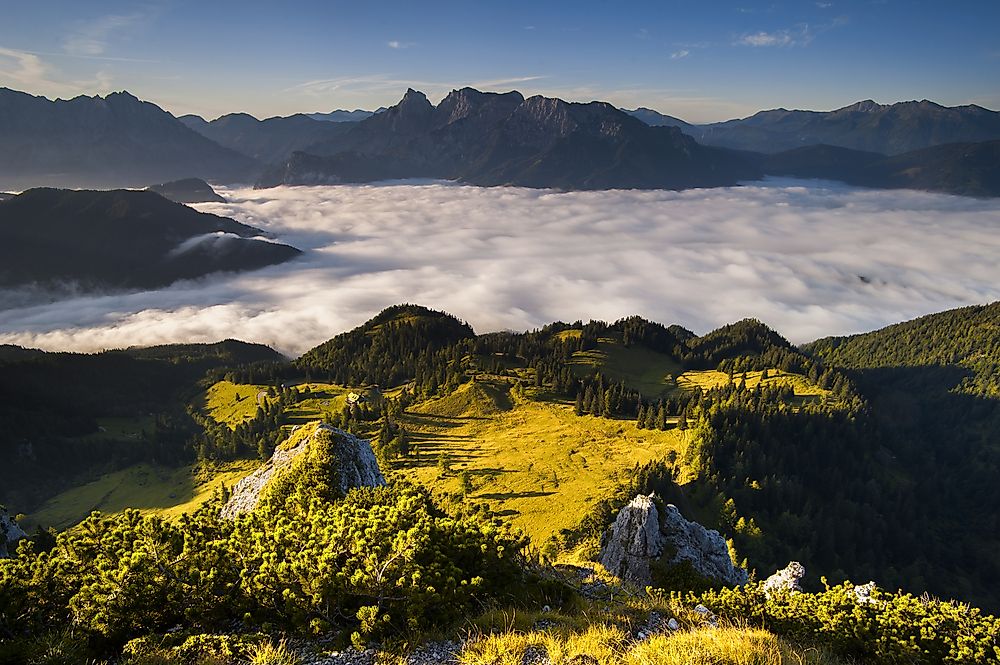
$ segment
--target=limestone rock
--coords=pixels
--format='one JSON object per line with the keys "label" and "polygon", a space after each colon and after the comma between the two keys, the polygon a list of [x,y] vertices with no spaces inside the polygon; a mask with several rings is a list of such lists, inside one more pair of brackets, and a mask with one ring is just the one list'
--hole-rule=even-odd
{"label": "limestone rock", "polygon": [[791,561],[784,569],[777,571],[765,580],[763,587],[765,594],[769,597],[775,593],[796,593],[801,592],[800,580],[805,576],[805,569],[803,565],[796,561]]}
{"label": "limestone rock", "polygon": [[698,523],[686,520],[675,506],[669,503],[665,508],[662,531],[666,542],[675,549],[676,553],[670,563],[674,564],[689,561],[696,572],[705,577],[723,582],[728,585],[734,586],[746,583],[747,579],[746,571],[733,564],[726,541],[718,531],[707,529]]}
{"label": "limestone rock", "polygon": [[369,442],[342,430],[320,423],[314,423],[299,428],[277,448],[271,458],[261,467],[235,485],[229,499],[220,512],[221,517],[231,519],[241,514],[254,510],[259,503],[266,488],[275,480],[294,467],[306,455],[310,447],[329,440],[333,461],[330,471],[341,494],[346,494],[351,488],[381,486],[387,484]]}
{"label": "limestone rock", "polygon": [[663,550],[658,511],[651,495],[647,496],[639,495],[620,511],[613,526],[611,536],[602,550],[600,561],[607,570],[623,580],[631,581],[641,587],[652,584],[650,562],[659,558]]}
{"label": "limestone rock", "polygon": [[669,553],[662,563],[669,566],[689,562],[696,574],[731,585],[740,585],[746,582],[746,572],[733,564],[726,541],[717,531],[705,529],[702,525],[686,520],[673,504],[666,505],[661,519],[652,494],[648,496],[640,495],[622,509],[602,550],[600,561],[610,573],[641,587],[652,584],[651,564],[662,559],[665,552]]}
{"label": "limestone rock", "polygon": [[5,558],[9,556],[9,548],[12,548],[18,540],[27,537],[27,534],[22,530],[14,519],[9,516],[5,508],[0,507],[0,558]]}
{"label": "limestone rock", "polygon": [[857,603],[866,605],[874,603],[872,596],[877,590],[878,588],[874,581],[870,581],[863,585],[855,586],[853,589]]}

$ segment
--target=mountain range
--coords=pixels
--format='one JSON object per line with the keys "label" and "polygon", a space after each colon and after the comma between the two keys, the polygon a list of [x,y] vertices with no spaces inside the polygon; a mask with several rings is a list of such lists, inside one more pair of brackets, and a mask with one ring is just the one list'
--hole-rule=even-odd
{"label": "mountain range", "polygon": [[702,144],[763,153],[775,153],[812,145],[822,144],[889,155],[896,155],[947,143],[971,143],[1000,139],[1000,113],[974,105],[946,107],[927,100],[901,102],[889,105],[865,100],[830,112],[777,109],[761,111],[747,118],[697,125],[644,108],[627,112],[653,126],[676,126]]}
{"label": "mountain range", "polygon": [[398,104],[353,126],[345,134],[309,147],[265,172],[257,186],[351,182],[399,178],[436,178],[456,180],[477,185],[507,185],[577,189],[638,188],[679,188],[730,185],[760,176],[749,159],[731,151],[702,146],[672,127],[651,127],[605,102],[582,104],[538,96],[525,98],[519,93],[485,93],[469,88],[452,91],[436,107],[421,93],[410,89]]}
{"label": "mountain range", "polygon": [[239,112],[208,121],[192,114],[178,118],[125,92],[55,101],[0,88],[0,137],[7,149],[0,166],[0,189],[17,190],[42,185],[77,187],[131,187],[192,177],[223,183],[255,183],[259,187],[418,178],[450,179],[483,186],[506,185],[567,189],[722,187],[771,175],[836,179],[864,187],[903,187],[981,196],[997,196],[996,140],[1000,140],[1000,113],[976,106],[945,107],[926,100],[885,105],[866,100],[831,112],[769,110],[741,119],[699,126],[646,108],[624,111],[604,102],[578,103],[512,92],[500,94],[465,88],[453,91],[435,106],[422,93],[409,89],[399,103],[387,109],[278,117],[261,120]]}
{"label": "mountain range", "polygon": [[0,245],[0,288],[32,286],[57,296],[64,291],[127,290],[163,287],[177,280],[194,278],[221,271],[243,271],[283,262],[301,254],[296,248],[261,239],[262,231],[227,218],[203,213],[166,199],[153,191],[77,191],[40,188],[27,191],[0,204],[0,230],[6,241]]}
{"label": "mountain range", "polygon": [[4,147],[0,168],[0,182],[4,189],[21,189],[40,186],[91,187],[133,187],[191,176],[238,183],[252,176],[258,166],[252,158],[221,146],[185,126],[170,114],[153,104],[141,101],[127,92],[114,93],[102,98],[82,96],[67,100],[52,100],[0,87],[0,142]]}

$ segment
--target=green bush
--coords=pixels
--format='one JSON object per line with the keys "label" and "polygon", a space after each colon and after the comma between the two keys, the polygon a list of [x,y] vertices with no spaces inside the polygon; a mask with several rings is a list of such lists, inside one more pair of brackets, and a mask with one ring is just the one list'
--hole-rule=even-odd
{"label": "green bush", "polygon": [[163,633],[178,625],[227,630],[237,621],[270,629],[354,632],[357,641],[450,625],[481,605],[515,594],[525,578],[519,559],[524,542],[513,537],[493,520],[452,517],[436,506],[427,491],[404,483],[382,488],[354,490],[336,504],[290,487],[281,500],[231,522],[218,518],[216,506],[172,524],[131,510],[109,518],[95,513],[73,530],[60,534],[52,551],[37,553],[25,546],[14,558],[0,561],[0,633],[15,637],[42,633],[51,626],[71,626],[81,631],[98,649],[111,650],[138,636]]}
{"label": "green bush", "polygon": [[702,603],[722,617],[756,623],[780,635],[797,640],[821,644],[844,656],[888,663],[912,664],[917,663],[937,664],[942,663],[983,664],[1000,662],[1000,619],[983,614],[980,610],[952,602],[919,598],[909,594],[874,591],[869,602],[860,602],[851,583],[828,587],[821,593],[787,593],[766,595],[760,583],[738,588],[687,595],[685,601]]}

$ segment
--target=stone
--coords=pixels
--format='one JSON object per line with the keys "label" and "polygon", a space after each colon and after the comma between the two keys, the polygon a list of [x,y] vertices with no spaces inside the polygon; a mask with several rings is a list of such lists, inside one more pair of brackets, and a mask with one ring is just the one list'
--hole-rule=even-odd
{"label": "stone", "polygon": [[[608,571],[625,581],[644,587],[652,584],[651,563],[660,561],[667,566],[688,562],[698,575],[732,586],[745,584],[747,578],[746,571],[733,565],[726,540],[716,531],[707,529],[698,523],[686,520],[674,504],[666,504],[661,518],[652,494],[648,496],[639,495],[621,510],[602,549],[600,561]],[[664,552],[669,552],[667,559],[663,560]]]}
{"label": "stone", "polygon": [[866,584],[854,587],[853,591],[854,591],[856,602],[859,604],[872,604],[874,601],[872,596],[877,590],[877,586],[874,581],[870,581]]}
{"label": "stone", "polygon": [[791,593],[798,593],[802,591],[800,584],[800,580],[805,576],[805,569],[803,565],[796,561],[791,561],[784,569],[777,571],[765,580],[763,584],[763,590],[769,599],[772,594]]}
{"label": "stone", "polygon": [[289,439],[279,445],[269,460],[262,466],[236,484],[229,499],[220,512],[221,517],[231,519],[256,508],[266,487],[274,480],[293,467],[307,452],[311,445],[315,445],[318,437],[327,437],[331,439],[335,475],[340,493],[345,495],[351,488],[383,486],[386,482],[369,441],[323,423],[313,423],[294,430]]}
{"label": "stone", "polygon": [[612,528],[612,533],[601,553],[600,561],[607,570],[621,579],[632,582],[641,587],[649,586],[652,582],[649,562],[659,558],[663,550],[663,542],[660,528],[658,512],[652,495],[647,496],[639,495],[620,511]]}
{"label": "stone", "polygon": [[688,561],[699,575],[714,580],[720,581],[730,586],[737,586],[747,583],[747,572],[733,564],[726,541],[718,531],[707,529],[701,525],[684,518],[676,506],[668,503],[665,507],[662,531],[665,543],[677,550],[670,563],[675,564]]}
{"label": "stone", "polygon": [[0,507],[0,558],[6,558],[10,555],[8,551],[14,549],[18,540],[28,536],[20,527],[14,519],[9,516],[6,508]]}
{"label": "stone", "polygon": [[667,624],[668,629],[672,631],[676,631],[680,629],[680,625],[676,618],[671,618]]}

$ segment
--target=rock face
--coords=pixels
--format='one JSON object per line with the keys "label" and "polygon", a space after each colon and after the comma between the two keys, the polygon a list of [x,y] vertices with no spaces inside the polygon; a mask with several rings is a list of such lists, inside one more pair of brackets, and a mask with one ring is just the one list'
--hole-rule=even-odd
{"label": "rock face", "polygon": [[690,562],[696,572],[707,578],[718,580],[730,585],[743,585],[747,580],[746,571],[735,566],[731,559],[726,541],[718,531],[706,529],[698,523],[686,520],[674,505],[668,504],[665,508],[662,531],[667,543],[675,549],[676,553],[670,563]]}
{"label": "rock face", "polygon": [[340,493],[344,494],[354,487],[373,487],[385,485],[385,480],[369,442],[344,431],[321,423],[316,423],[303,427],[277,448],[268,462],[235,485],[230,498],[220,512],[221,517],[231,519],[241,514],[252,511],[259,503],[264,492],[270,483],[294,467],[321,438],[329,437],[331,443],[332,463],[331,473],[336,479]]}
{"label": "rock face", "polygon": [[800,580],[805,576],[805,569],[803,565],[796,561],[791,561],[784,569],[777,571],[765,580],[763,587],[764,592],[769,598],[772,594],[791,593],[796,593],[801,592]]}
{"label": "rock face", "polygon": [[5,558],[9,556],[9,548],[21,539],[28,536],[8,514],[5,508],[0,507],[0,558]]}
{"label": "rock face", "polygon": [[602,551],[600,561],[608,571],[622,579],[632,581],[641,586],[645,586],[651,583],[650,562],[659,558],[663,549],[663,539],[661,535],[658,512],[651,496],[639,495],[620,511],[613,526],[611,536]]}
{"label": "rock face", "polygon": [[706,529],[697,523],[686,520],[673,504],[666,505],[662,519],[654,501],[654,495],[639,495],[620,512],[601,554],[601,563],[612,573],[639,586],[647,586],[653,583],[651,567],[655,563],[670,566],[688,562],[698,575],[730,585],[739,585],[746,582],[746,572],[732,563],[725,539],[716,531]]}

